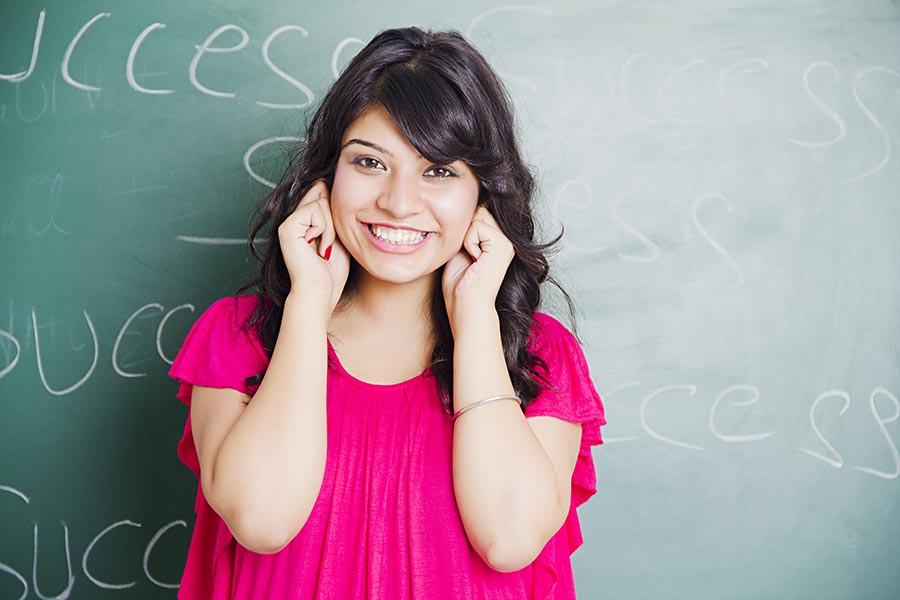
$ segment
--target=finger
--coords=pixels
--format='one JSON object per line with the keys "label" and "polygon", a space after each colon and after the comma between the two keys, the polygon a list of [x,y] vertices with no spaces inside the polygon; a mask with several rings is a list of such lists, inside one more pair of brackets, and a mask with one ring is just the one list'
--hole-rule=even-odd
{"label": "finger", "polygon": [[327,184],[324,180],[317,180],[304,195],[299,202],[298,207],[305,206],[316,202],[321,198],[329,198],[330,195]]}
{"label": "finger", "polygon": [[311,206],[299,207],[279,226],[279,237],[285,241],[290,240],[303,239],[310,243],[320,233],[321,225],[321,218],[315,215],[315,205]]}
{"label": "finger", "polygon": [[486,213],[491,222],[487,222],[481,218],[473,220],[465,240],[468,245],[467,250],[477,261],[485,252],[501,256],[509,255],[510,260],[514,252],[512,243],[497,225],[495,220]]}
{"label": "finger", "polygon": [[494,217],[484,206],[479,206],[473,215],[472,222],[484,224],[486,226],[496,228],[499,232],[500,228],[499,225]]}
{"label": "finger", "polygon": [[461,250],[448,261],[445,271],[447,273],[453,278],[459,275],[463,270],[474,262],[471,256],[466,252]]}
{"label": "finger", "polygon": [[331,253],[330,249],[336,236],[334,230],[330,207],[330,192],[326,180],[319,179],[312,185],[299,204],[310,211],[310,231],[304,236],[310,244],[314,238],[319,238],[316,250],[320,256],[327,259]]}
{"label": "finger", "polygon": [[473,263],[473,260],[467,252],[461,249],[445,265],[442,278],[442,287],[446,292],[453,283],[466,268]]}
{"label": "finger", "polygon": [[473,216],[473,220],[479,220],[489,225],[499,228],[499,224],[487,208],[483,204],[476,209],[476,210]]}
{"label": "finger", "polygon": [[480,207],[481,211],[480,218],[492,227],[496,229],[503,238],[508,239],[504,231],[496,217],[485,207],[483,205]]}
{"label": "finger", "polygon": [[[304,239],[311,244],[315,238],[320,238],[327,230],[328,222],[321,202],[316,202],[303,208],[302,214],[308,218],[306,220],[308,224],[307,228],[303,235]],[[319,247],[321,250],[323,240],[319,239]]]}
{"label": "finger", "polygon": [[330,259],[330,250],[336,239],[336,232],[334,228],[332,212],[331,213],[330,199],[322,198],[316,204],[320,209],[324,228],[319,243],[319,253],[323,258]]}
{"label": "finger", "polygon": [[486,226],[480,221],[472,221],[464,238],[463,247],[468,253],[474,261],[477,261],[483,252],[480,244],[485,241],[480,229]]}

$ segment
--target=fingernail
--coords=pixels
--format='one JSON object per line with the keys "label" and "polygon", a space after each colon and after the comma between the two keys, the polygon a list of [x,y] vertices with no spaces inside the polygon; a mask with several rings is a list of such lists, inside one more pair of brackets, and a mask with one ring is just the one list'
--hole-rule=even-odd
{"label": "fingernail", "polygon": [[308,239],[308,244],[310,244],[314,242],[316,238],[315,237],[313,238],[309,240]]}
{"label": "fingernail", "polygon": [[332,252],[333,244],[326,249],[324,258],[327,260],[330,260],[331,252]]}

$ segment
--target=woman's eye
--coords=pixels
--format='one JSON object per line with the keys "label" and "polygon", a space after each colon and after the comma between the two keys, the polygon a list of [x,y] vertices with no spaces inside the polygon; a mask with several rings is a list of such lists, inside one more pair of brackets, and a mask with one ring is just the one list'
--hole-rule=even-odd
{"label": "woman's eye", "polygon": [[452,171],[443,167],[438,167],[436,166],[431,168],[426,172],[433,172],[436,178],[443,178],[454,177],[457,175]]}
{"label": "woman's eye", "polygon": [[368,169],[374,169],[378,168],[382,164],[377,160],[370,157],[359,157],[353,161],[353,164],[358,164]]}

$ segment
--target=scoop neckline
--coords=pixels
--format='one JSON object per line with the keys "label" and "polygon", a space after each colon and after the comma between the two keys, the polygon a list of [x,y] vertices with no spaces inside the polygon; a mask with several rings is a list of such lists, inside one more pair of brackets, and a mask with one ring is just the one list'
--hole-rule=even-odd
{"label": "scoop neckline", "polygon": [[408,379],[400,382],[388,384],[380,384],[368,382],[359,379],[347,371],[337,354],[330,339],[327,339],[328,353],[334,367],[342,376],[350,382],[358,386],[370,389],[383,390],[401,389],[415,384],[431,374],[431,367],[426,368],[422,373]]}

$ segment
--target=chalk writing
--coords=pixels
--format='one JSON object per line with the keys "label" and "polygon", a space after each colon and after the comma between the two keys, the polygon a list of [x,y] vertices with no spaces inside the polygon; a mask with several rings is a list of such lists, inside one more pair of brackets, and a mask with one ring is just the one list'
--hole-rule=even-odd
{"label": "chalk writing", "polygon": [[[249,34],[243,29],[236,25],[230,24],[226,24],[218,28],[206,38],[202,44],[196,47],[197,51],[192,60],[189,69],[189,77],[190,81],[195,88],[204,93],[213,96],[223,98],[230,98],[235,97],[236,93],[218,91],[210,89],[199,82],[196,75],[197,67],[202,57],[205,53],[230,53],[238,51],[244,48],[249,43]],[[228,47],[215,47],[211,45],[217,37],[226,32],[231,30],[238,31],[241,37],[239,42],[236,45]]]}
{"label": "chalk writing", "polygon": [[341,71],[338,66],[340,55],[345,48],[351,44],[355,44],[361,47],[365,45],[363,41],[355,37],[348,37],[339,42],[332,53],[331,64],[332,73],[335,80],[339,78]]}
{"label": "chalk writing", "polygon": [[760,391],[754,386],[746,384],[737,384],[728,387],[719,394],[714,401],[709,413],[708,425],[710,430],[716,438],[722,441],[734,443],[759,441],[775,435],[775,431],[752,434],[737,435],[721,433],[717,427],[715,421],[716,414],[722,399],[731,394],[740,391],[745,391],[750,392],[750,397],[742,401],[733,401],[732,406],[746,406],[754,404],[760,399]]}
{"label": "chalk writing", "polygon": [[706,228],[700,221],[699,214],[700,206],[704,203],[710,200],[719,200],[725,203],[728,212],[733,212],[733,207],[729,199],[723,195],[715,193],[711,193],[702,195],[695,200],[691,207],[691,219],[695,227],[703,238],[725,261],[734,271],[736,276],[735,280],[729,287],[732,289],[736,288],[743,284],[745,280],[745,276],[739,264],[725,249],[718,241],[713,238]]}
{"label": "chalk writing", "polygon": [[33,544],[34,552],[32,566],[32,583],[34,587],[35,594],[42,600],[64,600],[68,598],[74,585],[75,578],[72,572],[71,555],[68,525],[63,521],[61,521],[64,533],[64,544],[66,560],[67,578],[67,584],[63,591],[54,597],[45,596],[39,588],[38,581],[39,533],[39,523],[34,521],[33,530],[34,531]]}
{"label": "chalk writing", "polygon": [[669,392],[678,391],[687,392],[689,396],[694,396],[698,389],[696,385],[671,385],[659,388],[646,396],[641,404],[640,413],[640,421],[643,429],[651,438],[677,446],[694,450],[706,450],[703,447],[674,439],[663,435],[650,427],[645,416],[652,400],[661,395]]}
{"label": "chalk writing", "polygon": [[313,103],[315,96],[309,87],[288,74],[276,66],[271,59],[269,55],[269,48],[274,39],[282,33],[286,31],[298,31],[305,37],[309,37],[309,32],[304,28],[294,25],[285,25],[273,31],[264,41],[262,47],[262,54],[266,65],[275,73],[283,79],[302,92],[306,97],[305,102],[298,104],[286,104],[256,101],[257,104],[268,108],[281,109],[302,109],[308,107]]}
{"label": "chalk writing", "polygon": [[828,68],[832,75],[832,80],[835,82],[840,81],[841,76],[839,71],[836,66],[829,62],[825,61],[817,61],[807,66],[804,71],[803,76],[803,87],[812,102],[826,114],[834,123],[837,128],[837,131],[832,139],[820,141],[805,141],[794,138],[788,138],[791,142],[800,146],[813,147],[823,147],[832,145],[837,143],[846,135],[847,129],[846,123],[842,117],[832,108],[824,102],[817,93],[813,91],[810,82],[812,72],[822,67]]}
{"label": "chalk writing", "polygon": [[[896,479],[900,474],[900,453],[895,442],[886,426],[900,420],[900,403],[892,392],[880,385],[874,389],[869,398],[869,410],[890,454],[893,470],[887,471],[865,466],[852,466],[854,470],[886,480]],[[836,469],[845,467],[845,459],[821,430],[819,415],[827,404],[833,404],[836,399],[837,416],[844,417],[851,405],[851,395],[844,390],[832,389],[821,393],[812,402],[809,413],[810,430],[828,452],[823,453],[806,447],[796,448],[801,452]],[[730,402],[733,407],[751,406],[758,403],[762,397],[758,387],[747,383],[729,385],[715,396],[707,411],[707,429],[719,441],[730,444],[759,442],[776,437],[778,432],[774,430],[746,434],[724,433],[716,423],[716,417],[722,409],[722,402],[726,397],[736,394],[747,394],[747,399]],[[692,384],[676,384],[657,387],[645,394],[641,400],[638,415],[640,427],[649,438],[670,445],[691,450],[708,450],[705,446],[683,440],[676,439],[660,431],[660,427],[650,425],[654,404],[661,396],[682,393],[692,399],[699,393],[699,386]],[[637,388],[642,385],[640,381],[633,380],[614,387],[604,395],[608,408],[616,406],[617,402],[612,397],[627,389]],[[625,436],[604,435],[604,442],[617,444],[642,440],[638,435]],[[889,399],[892,411],[883,417],[875,402],[878,397]],[[623,418],[613,420],[616,429],[622,427]]]}
{"label": "chalk writing", "polygon": [[112,356],[112,365],[115,372],[123,377],[130,378],[143,377],[147,375],[146,373],[134,373],[124,371],[118,364],[117,358],[119,351],[119,346],[130,324],[143,312],[149,309],[154,309],[160,312],[164,310],[163,306],[157,303],[150,303],[141,307],[130,316],[120,330],[113,347]]}
{"label": "chalk writing", "polygon": [[243,157],[243,161],[244,167],[248,174],[255,180],[270,188],[275,188],[276,184],[257,174],[251,167],[250,162],[252,155],[258,150],[263,147],[273,143],[296,142],[302,142],[305,138],[294,136],[275,136],[260,141],[252,145],[245,153]]}
{"label": "chalk writing", "polygon": [[133,43],[129,51],[126,66],[126,78],[130,87],[136,91],[147,94],[156,95],[161,95],[174,93],[174,90],[168,89],[152,89],[144,87],[137,82],[134,75],[134,64],[138,49],[150,33],[155,30],[165,28],[165,24],[157,22],[146,27],[137,37]]}
{"label": "chalk writing", "polygon": [[46,13],[46,10],[41,10],[38,17],[35,33],[31,58],[28,68],[24,71],[13,74],[0,74],[0,80],[4,80],[16,83],[27,80],[33,72],[37,62]]}
{"label": "chalk writing", "polygon": [[881,170],[889,161],[892,155],[892,141],[885,127],[859,95],[859,84],[866,77],[873,73],[885,73],[900,80],[900,72],[878,66],[868,67],[857,73],[852,82],[851,89],[854,99],[862,111],[875,127],[883,143],[883,156],[877,164],[868,170],[845,181],[845,183],[851,183],[870,176]]}
{"label": "chalk writing", "polygon": [[[876,423],[890,450],[894,465],[894,470],[891,472],[882,471],[867,467],[855,466],[852,468],[884,479],[896,479],[900,473],[900,457],[896,444],[885,427],[886,424],[894,422],[900,417],[900,405],[896,396],[881,386],[871,392],[869,403],[871,412]],[[878,395],[888,398],[892,403],[894,411],[893,415],[889,417],[882,417],[876,407],[875,400]]]}
{"label": "chalk writing", "polygon": [[[64,520],[59,520],[62,528],[66,570],[65,588],[55,596],[48,596],[40,588],[38,567],[41,555],[40,534],[40,521],[34,521],[33,526],[31,586],[28,579],[7,563],[0,562],[0,571],[9,575],[16,579],[23,590],[20,600],[26,598],[31,587],[37,597],[43,600],[64,600],[70,596],[75,588],[78,578],[72,567],[72,547],[68,523]],[[123,519],[106,526],[90,540],[81,555],[81,569],[86,580],[98,588],[108,590],[119,590],[133,588],[139,583],[135,580],[124,582],[111,582],[102,580],[91,572],[90,565],[91,554],[100,543],[105,542],[112,532],[122,527],[142,528],[143,524],[129,519]],[[178,589],[179,583],[165,581],[154,575],[149,567],[151,557],[156,547],[162,538],[175,528],[188,528],[186,520],[178,519],[159,527],[145,545],[141,560],[143,573],[149,583],[157,587],[165,589]],[[0,485],[0,491],[10,491],[27,500],[25,494],[8,486]]]}
{"label": "chalk writing", "polygon": [[40,346],[39,330],[37,322],[36,312],[33,307],[31,313],[32,318],[36,360],[39,374],[42,384],[47,391],[54,395],[66,395],[76,390],[84,384],[91,376],[96,368],[99,355],[99,345],[96,330],[92,321],[86,311],[82,311],[90,332],[93,342],[94,353],[92,363],[83,377],[75,383],[67,388],[61,389],[55,389],[50,386],[46,378]]}
{"label": "chalk writing", "polygon": [[101,88],[76,81],[71,76],[69,72],[69,63],[73,52],[80,39],[93,24],[102,18],[110,17],[112,13],[102,12],[92,18],[77,32],[68,45],[62,60],[61,71],[64,81],[70,85],[79,89],[87,91],[100,91]]}
{"label": "chalk writing", "polygon": [[[131,372],[122,367],[120,360],[122,343],[129,334],[129,330],[136,319],[149,311],[154,311],[158,315],[162,315],[155,333],[155,342],[156,355],[167,364],[172,364],[174,358],[166,355],[163,349],[162,339],[171,317],[179,311],[195,312],[195,306],[187,302],[166,311],[164,306],[158,303],[149,303],[140,307],[130,315],[119,329],[112,347],[110,362],[114,372],[119,376],[125,378],[138,378],[146,376],[146,372]],[[44,388],[49,393],[58,396],[71,394],[87,383],[97,369],[100,352],[100,344],[97,332],[92,319],[86,310],[81,311],[89,331],[93,356],[92,361],[82,377],[68,387],[58,388],[48,382],[45,365],[45,359],[41,347],[40,330],[44,328],[38,326],[37,310],[33,306],[31,310],[32,332],[34,341],[35,359],[39,376]],[[0,368],[0,380],[19,366],[22,353],[21,344],[12,332],[0,330],[0,338],[8,341],[15,348],[12,359],[7,358],[8,363]],[[73,341],[73,349],[79,350],[81,346],[76,346]]]}

